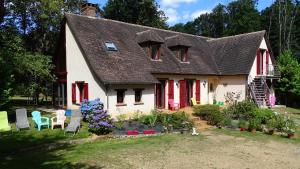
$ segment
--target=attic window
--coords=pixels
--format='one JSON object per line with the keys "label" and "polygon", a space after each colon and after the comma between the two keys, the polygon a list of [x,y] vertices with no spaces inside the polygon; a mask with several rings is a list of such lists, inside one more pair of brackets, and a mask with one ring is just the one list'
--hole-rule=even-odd
{"label": "attic window", "polygon": [[117,51],[118,50],[113,42],[105,42],[106,47],[108,51]]}

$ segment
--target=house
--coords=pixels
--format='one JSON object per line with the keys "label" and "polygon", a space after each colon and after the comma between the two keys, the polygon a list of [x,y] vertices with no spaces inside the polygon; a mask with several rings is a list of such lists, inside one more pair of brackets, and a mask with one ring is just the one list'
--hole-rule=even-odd
{"label": "house", "polygon": [[240,101],[250,97],[260,106],[271,106],[272,82],[280,76],[266,36],[266,31],[261,31],[226,37],[217,39],[181,33],[106,19],[66,13],[60,36],[58,49],[54,59],[56,66],[57,83],[55,89],[55,101],[58,106],[74,109],[78,108],[82,100],[100,98],[108,112],[114,115],[136,111],[149,112],[153,108],[169,109],[168,100],[172,99],[182,107],[191,106],[191,98],[195,98],[201,104],[212,104],[216,102],[228,102],[229,95]]}

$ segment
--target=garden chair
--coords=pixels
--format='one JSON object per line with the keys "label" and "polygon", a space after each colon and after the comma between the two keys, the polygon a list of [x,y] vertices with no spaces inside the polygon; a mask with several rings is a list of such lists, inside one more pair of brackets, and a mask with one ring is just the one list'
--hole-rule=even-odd
{"label": "garden chair", "polygon": [[32,118],[35,123],[37,126],[39,131],[41,130],[41,126],[48,126],[48,128],[50,127],[49,118],[47,117],[42,117],[40,112],[38,111],[34,111],[30,114],[32,114]]}
{"label": "garden chair", "polygon": [[175,99],[169,99],[168,102],[169,106],[172,111],[177,110],[179,110],[179,103],[175,103],[174,100]]}
{"label": "garden chair", "polygon": [[65,110],[57,110],[55,114],[56,114],[56,116],[51,118],[51,125],[52,131],[55,125],[59,125],[63,128],[61,129],[64,129],[64,123],[66,119],[65,112]]}
{"label": "garden chair", "polygon": [[200,103],[198,100],[198,103],[194,97],[192,99],[191,97],[192,105],[192,106],[196,106],[201,104]]}
{"label": "garden chair", "polygon": [[0,114],[0,132],[5,132],[12,131],[11,128],[10,124],[8,123],[8,119],[7,112],[5,111],[1,111]]}
{"label": "garden chair", "polygon": [[66,128],[64,132],[65,135],[67,132],[73,132],[75,136],[76,132],[78,132],[80,129],[80,119],[82,118],[78,117],[71,116],[71,118],[70,122]]}
{"label": "garden chair", "polygon": [[79,109],[77,110],[73,110],[72,113],[71,117],[82,117],[82,114]]}
{"label": "garden chair", "polygon": [[72,110],[71,109],[67,109],[65,112],[65,116],[70,117],[72,114]]}
{"label": "garden chair", "polygon": [[16,109],[16,129],[18,130],[23,129],[30,128],[30,127],[27,116],[27,110],[24,108],[20,108],[22,109]]}

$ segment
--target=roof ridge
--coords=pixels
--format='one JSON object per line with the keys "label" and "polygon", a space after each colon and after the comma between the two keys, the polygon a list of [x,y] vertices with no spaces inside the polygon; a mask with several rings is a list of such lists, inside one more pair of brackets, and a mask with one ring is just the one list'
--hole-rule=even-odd
{"label": "roof ridge", "polygon": [[262,30],[260,31],[250,32],[236,35],[228,36],[217,38],[211,38],[207,40],[208,42],[213,41],[226,39],[239,37],[247,35],[261,33],[265,33],[266,31],[267,30]]}
{"label": "roof ridge", "polygon": [[87,18],[91,19],[95,19],[102,20],[110,21],[123,24],[128,25],[129,25],[145,28],[157,30],[173,33],[181,34],[184,35],[196,37],[200,38],[211,39],[211,38],[203,36],[196,35],[180,32],[178,32],[170,30],[163,29],[147,26],[136,24],[124,22],[116,20],[109,19],[105,18],[99,18],[90,16],[86,16],[72,13],[66,12],[65,13],[65,14],[74,15]]}

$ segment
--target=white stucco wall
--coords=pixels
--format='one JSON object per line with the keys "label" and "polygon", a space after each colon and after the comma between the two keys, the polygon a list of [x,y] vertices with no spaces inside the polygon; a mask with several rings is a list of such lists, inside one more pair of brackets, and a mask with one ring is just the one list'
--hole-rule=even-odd
{"label": "white stucco wall", "polygon": [[[67,74],[67,107],[73,109],[79,108],[78,107],[78,105],[72,104],[72,83],[74,83],[77,81],[83,81],[88,84],[89,95],[89,99],[91,99],[100,98],[103,103],[105,108],[107,107],[106,103],[106,99],[105,88],[97,80],[93,75],[85,60],[83,55],[77,44],[73,35],[68,25],[66,24],[66,56],[66,60],[67,66],[66,64]],[[76,95],[78,101],[79,99],[79,90],[76,86]]]}
{"label": "white stucco wall", "polygon": [[[144,113],[150,113],[151,110],[154,109],[155,104],[154,103],[154,84],[152,85],[118,85],[110,86],[108,92],[108,111],[112,117],[114,117],[121,114],[132,113],[136,111],[141,111]],[[117,93],[116,89],[126,89],[125,94],[124,102],[125,106],[117,106]],[[142,97],[141,99],[143,104],[135,105],[135,93],[134,89],[136,89],[137,88],[142,88]]]}
{"label": "white stucco wall", "polygon": [[246,76],[221,76],[219,77],[218,78],[218,83],[215,91],[216,97],[216,101],[220,101],[225,103],[225,95],[228,93],[226,92],[231,92],[240,93],[240,99],[237,101],[240,101],[245,100],[246,96]]}
{"label": "white stucco wall", "polygon": [[[250,71],[250,74],[249,74],[252,78],[256,78],[254,77],[257,76],[257,57],[255,57],[255,59],[252,65],[252,67]],[[263,55],[263,60],[264,64],[263,62],[264,66],[263,69],[263,73],[265,76],[267,71],[266,68],[266,51]],[[259,48],[262,49],[268,50],[266,42],[264,38],[263,39],[261,43]],[[272,61],[270,57],[271,57],[269,54],[269,65],[272,65]],[[252,82],[251,81],[249,78],[248,83]]]}

